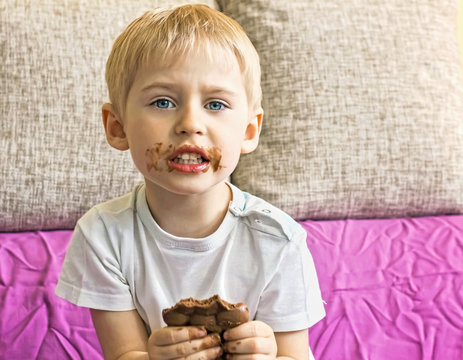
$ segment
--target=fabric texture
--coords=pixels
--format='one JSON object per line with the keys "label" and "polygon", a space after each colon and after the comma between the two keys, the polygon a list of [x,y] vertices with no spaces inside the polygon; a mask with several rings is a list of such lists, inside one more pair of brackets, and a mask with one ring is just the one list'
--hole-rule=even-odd
{"label": "fabric texture", "polygon": [[[308,233],[307,244],[314,259],[324,300],[327,316],[310,329],[310,344],[317,360],[347,359],[370,360],[396,359],[401,360],[443,359],[458,360],[463,358],[462,288],[463,284],[463,215],[408,219],[329,221],[308,221],[300,223]],[[53,294],[67,247],[72,235],[72,231],[48,231],[46,232],[0,233],[0,360],[35,359],[41,360],[56,359],[103,359],[88,309],[75,306]]]}
{"label": "fabric texture", "polygon": [[54,295],[54,291],[62,264],[72,233],[71,231],[47,231],[41,232],[0,233],[0,360],[27,359],[47,360],[52,359],[70,359],[74,360],[95,359],[103,359],[102,351],[93,326],[89,310],[85,308],[80,308]]}
{"label": "fabric texture", "polygon": [[[0,139],[0,231],[17,231],[47,229],[72,229],[78,218],[93,205],[128,192],[141,179],[129,158],[128,152],[122,153],[111,148],[106,142],[101,119],[101,105],[108,100],[104,76],[105,64],[114,40],[130,21],[152,7],[197,2],[180,0],[94,1],[69,0],[65,2],[57,0],[38,1],[7,0],[0,2],[0,43],[2,47],[0,54],[0,120],[1,124]],[[204,1],[214,7],[214,1]]]}
{"label": "fabric texture", "polygon": [[300,222],[308,234],[307,244],[314,258],[327,313],[326,317],[310,329],[310,342],[316,359],[409,360],[437,359],[458,360],[463,358],[463,215],[415,218],[331,221],[310,221]]}
{"label": "fabric texture", "polygon": [[451,214],[463,212],[463,82],[457,36],[457,1],[413,0],[405,2],[401,1],[358,0],[352,1],[328,0],[302,1],[218,0],[219,9],[239,22],[247,32],[261,56],[264,118],[260,145],[254,153],[243,156],[231,179],[237,186],[267,200],[297,219],[373,218]]}
{"label": "fabric texture", "polygon": [[265,321],[276,331],[294,331],[310,327],[324,317],[325,313],[313,260],[306,246],[306,232],[288,216],[260,199],[243,193],[232,185],[233,200],[221,225],[212,235],[199,239],[179,238],[165,232],[156,224],[147,205],[144,185],[140,185],[127,195],[94,207],[78,223],[64,263],[56,294],[79,306],[115,311],[124,311],[136,309],[149,329],[157,329],[165,325],[161,315],[162,309],[169,308],[183,298],[205,299],[217,294],[230,303],[245,302],[249,309],[250,318]]}

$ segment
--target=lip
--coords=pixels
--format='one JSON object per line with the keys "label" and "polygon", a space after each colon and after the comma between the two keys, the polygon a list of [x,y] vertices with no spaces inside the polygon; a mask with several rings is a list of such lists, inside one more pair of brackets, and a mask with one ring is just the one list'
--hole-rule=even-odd
{"label": "lip", "polygon": [[[176,171],[184,173],[202,173],[207,172],[210,166],[210,162],[207,156],[205,151],[199,147],[192,145],[184,145],[174,151],[170,157],[169,156],[168,164],[170,171],[176,170]],[[180,164],[173,161],[178,156],[185,153],[192,153],[199,154],[205,161],[199,164]]]}

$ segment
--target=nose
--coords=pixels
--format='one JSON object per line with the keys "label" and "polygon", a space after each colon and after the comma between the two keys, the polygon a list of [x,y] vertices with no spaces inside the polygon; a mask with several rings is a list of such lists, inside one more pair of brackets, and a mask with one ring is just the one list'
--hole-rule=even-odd
{"label": "nose", "polygon": [[193,105],[189,105],[184,107],[179,113],[179,115],[175,129],[176,134],[186,135],[190,135],[194,134],[198,135],[202,135],[206,134],[206,126],[202,120],[202,116],[201,109],[196,109]]}

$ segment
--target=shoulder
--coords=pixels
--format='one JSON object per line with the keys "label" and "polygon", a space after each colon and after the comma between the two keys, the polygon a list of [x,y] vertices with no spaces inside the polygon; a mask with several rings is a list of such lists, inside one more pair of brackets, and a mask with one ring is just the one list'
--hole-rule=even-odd
{"label": "shoulder", "polygon": [[133,221],[133,214],[135,210],[140,191],[142,191],[142,185],[137,185],[131,192],[121,196],[93,206],[92,208],[79,219],[77,226],[81,228],[98,227],[98,224],[105,227],[120,224],[125,224],[126,226],[127,221]]}
{"label": "shoulder", "polygon": [[258,197],[242,191],[235,187],[233,188],[234,199],[230,205],[230,211],[237,216],[251,228],[256,231],[271,235],[290,241],[306,237],[306,233],[302,227],[292,218],[288,214],[264,200]]}

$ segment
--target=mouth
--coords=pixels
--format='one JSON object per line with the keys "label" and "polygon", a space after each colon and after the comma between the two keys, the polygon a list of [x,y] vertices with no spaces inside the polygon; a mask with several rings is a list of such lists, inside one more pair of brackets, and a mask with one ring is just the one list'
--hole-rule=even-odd
{"label": "mouth", "polygon": [[200,164],[206,161],[207,160],[200,155],[195,153],[183,153],[174,158],[172,161],[177,164],[184,164],[189,165],[196,164]]}
{"label": "mouth", "polygon": [[189,146],[184,146],[176,150],[170,157],[168,163],[170,169],[175,170],[186,173],[194,173],[205,172],[208,170],[210,162],[205,152],[200,148],[195,146],[191,146],[187,145]]}

